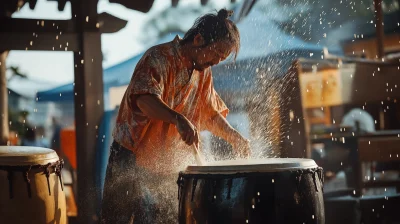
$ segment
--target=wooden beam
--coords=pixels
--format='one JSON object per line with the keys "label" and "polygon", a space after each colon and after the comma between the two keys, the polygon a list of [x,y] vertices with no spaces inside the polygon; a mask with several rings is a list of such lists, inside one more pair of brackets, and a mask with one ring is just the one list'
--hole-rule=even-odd
{"label": "wooden beam", "polygon": [[[4,17],[0,17],[0,33],[4,32],[15,33],[52,33],[60,35],[60,31],[63,34],[72,33],[76,33],[77,29],[74,20],[57,20],[35,19],[25,19]],[[99,29],[101,33],[112,33],[117,32],[126,26],[127,21],[114,16],[108,13],[104,12],[98,15],[98,23],[95,23],[94,26],[89,26],[88,31],[98,32]],[[90,19],[89,17],[87,22],[86,22],[86,16],[84,22],[88,23]]]}
{"label": "wooden beam", "polygon": [[[25,19],[12,18],[4,17],[0,17],[0,50],[29,50],[60,51],[74,51],[79,52],[78,43],[78,34],[76,25],[74,20],[59,20]],[[100,21],[97,23],[90,22],[91,26],[86,26],[86,32],[112,33],[117,32],[126,26],[127,21],[118,18],[107,13],[102,13],[98,16]],[[83,23],[89,23],[90,17],[85,17]]]}
{"label": "wooden beam", "polygon": [[33,32],[37,33],[50,32],[54,32],[54,34],[61,32],[64,33],[72,33],[76,32],[76,26],[72,20],[57,20],[35,19],[25,19],[4,17],[0,17],[0,24],[2,24],[0,27],[0,32],[16,32],[29,33]]}
{"label": "wooden beam", "polygon": [[18,19],[14,18],[0,17],[0,40],[0,50],[30,50],[61,51],[79,51],[78,46],[78,36],[75,25],[72,20],[49,20],[27,19]]}
{"label": "wooden beam", "polygon": [[78,44],[78,33],[72,34],[73,33],[59,35],[46,33],[22,33],[4,32],[0,32],[0,50],[28,50],[59,51],[79,51]]}
{"label": "wooden beam", "polygon": [[104,112],[103,97],[103,74],[102,63],[101,40],[101,34],[98,28],[97,0],[77,0],[72,2],[72,14],[79,33],[78,44],[80,52],[74,52],[74,61],[77,66],[75,69],[75,91],[77,94],[74,100],[75,108],[76,139],[77,147],[78,195],[77,199],[78,209],[78,222],[88,224],[97,223],[98,219],[97,215],[99,202],[98,199],[99,190],[95,184],[95,173],[96,144],[98,136],[98,129]]}

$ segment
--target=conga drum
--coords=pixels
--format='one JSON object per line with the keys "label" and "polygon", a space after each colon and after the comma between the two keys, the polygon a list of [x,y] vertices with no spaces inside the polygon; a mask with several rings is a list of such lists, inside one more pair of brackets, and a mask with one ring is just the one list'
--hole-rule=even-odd
{"label": "conga drum", "polygon": [[11,224],[17,224],[21,223],[26,224],[44,224],[51,223],[64,224],[67,222],[66,217],[66,205],[61,176],[61,170],[63,166],[63,161],[59,159],[55,151],[46,148],[32,147],[4,146],[0,146],[0,223]]}
{"label": "conga drum", "polygon": [[324,214],[323,187],[323,175],[322,170],[312,159],[276,158],[261,160],[241,160],[218,162],[201,166],[188,166],[186,170],[180,173],[178,180],[179,214],[179,224],[206,223],[210,224],[233,223],[276,223],[285,224],[296,223],[300,224],[305,223],[325,223]]}

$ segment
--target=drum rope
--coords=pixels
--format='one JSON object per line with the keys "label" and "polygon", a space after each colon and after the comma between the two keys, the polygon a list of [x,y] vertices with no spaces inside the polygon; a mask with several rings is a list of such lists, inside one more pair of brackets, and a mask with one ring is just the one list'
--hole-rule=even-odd
{"label": "drum rope", "polygon": [[49,178],[50,174],[50,170],[49,168],[51,164],[52,163],[48,163],[44,168],[44,172],[47,180],[48,189],[49,193],[49,196],[51,196],[50,183]]}
{"label": "drum rope", "polygon": [[58,161],[44,165],[22,165],[12,166],[4,165],[0,165],[0,170],[3,170],[7,172],[7,177],[9,184],[9,196],[11,200],[14,197],[13,192],[13,177],[14,172],[22,172],[22,175],[25,182],[26,182],[29,199],[32,195],[31,190],[31,186],[29,176],[29,172],[33,169],[41,169],[46,176],[47,180],[49,195],[51,195],[49,177],[52,172],[56,172],[55,173],[58,177],[60,181],[62,192],[63,190],[63,184],[61,176],[61,171],[65,162],[62,159],[58,160]]}
{"label": "drum rope", "polygon": [[64,162],[63,161],[59,164],[60,165],[55,167],[55,172],[59,179],[62,191],[63,191],[63,182],[61,176],[61,170],[62,170],[64,166]]}
{"label": "drum rope", "polygon": [[28,177],[29,173],[30,169],[31,171],[32,166],[28,166],[26,170],[22,173],[23,175],[24,180],[26,183],[27,187],[28,197],[31,198],[32,196],[30,181],[29,176]]}
{"label": "drum rope", "polygon": [[181,177],[179,176],[177,181],[178,189],[178,201],[181,197],[181,195],[183,191],[182,192],[184,183],[183,177]]}
{"label": "drum rope", "polygon": [[193,181],[192,190],[191,201],[193,202],[195,194],[195,192],[197,184],[197,178],[194,178]]}
{"label": "drum rope", "polygon": [[228,178],[227,187],[228,185],[227,199],[231,199],[231,190],[233,182],[233,180],[231,177],[229,180]]}

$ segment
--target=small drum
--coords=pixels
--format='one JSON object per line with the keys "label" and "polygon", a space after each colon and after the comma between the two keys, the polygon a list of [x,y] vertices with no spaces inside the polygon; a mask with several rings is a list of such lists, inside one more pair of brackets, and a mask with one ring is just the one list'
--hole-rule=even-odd
{"label": "small drum", "polygon": [[40,224],[52,223],[63,224],[67,223],[66,216],[66,205],[61,176],[61,170],[63,166],[63,161],[59,159],[55,151],[46,148],[32,147],[4,146],[0,146],[0,222],[17,224],[21,223]]}
{"label": "small drum", "polygon": [[280,223],[284,224],[297,223],[325,223],[324,214],[323,187],[323,175],[322,170],[312,159],[276,158],[261,160],[243,160],[216,162],[205,166],[188,166],[185,172],[180,172],[178,180],[179,214],[179,223],[183,224],[202,223],[214,224],[227,223]]}

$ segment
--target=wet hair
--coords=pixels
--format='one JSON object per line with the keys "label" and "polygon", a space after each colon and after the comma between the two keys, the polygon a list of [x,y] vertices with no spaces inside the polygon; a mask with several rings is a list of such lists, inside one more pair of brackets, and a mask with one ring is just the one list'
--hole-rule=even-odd
{"label": "wet hair", "polygon": [[235,24],[229,18],[234,12],[230,10],[222,9],[216,13],[212,13],[206,14],[196,19],[194,25],[187,31],[182,40],[181,43],[184,44],[192,42],[197,34],[200,34],[203,38],[206,46],[214,42],[221,41],[227,41],[233,45],[233,49],[231,53],[233,52],[235,56],[234,55],[235,60],[240,47],[240,37],[239,32]]}

